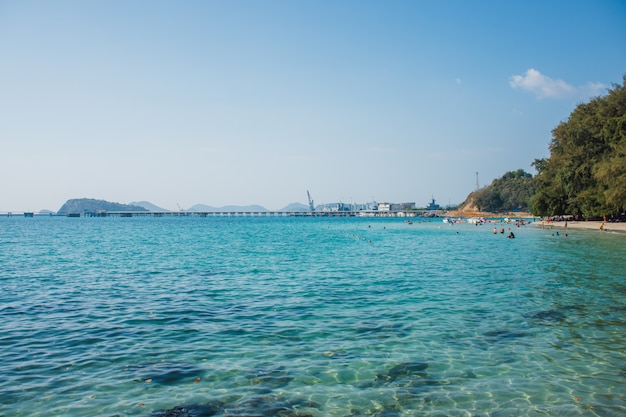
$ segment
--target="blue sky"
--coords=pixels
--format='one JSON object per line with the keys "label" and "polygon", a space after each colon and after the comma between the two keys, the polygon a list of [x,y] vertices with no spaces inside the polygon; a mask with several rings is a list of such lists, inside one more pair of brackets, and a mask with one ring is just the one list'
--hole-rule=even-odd
{"label": "blue sky", "polygon": [[579,104],[604,93],[626,73],[626,4],[622,1],[275,1],[0,1],[0,211],[57,210],[69,198],[94,198],[124,203],[146,200],[167,209],[186,208],[198,203],[215,206],[258,204],[277,210],[293,202],[305,202],[308,189],[317,203],[378,201],[427,203],[433,195],[440,204],[459,203],[475,188],[477,171],[481,187],[508,171],[521,168],[532,173],[532,160],[547,156],[551,132]]}

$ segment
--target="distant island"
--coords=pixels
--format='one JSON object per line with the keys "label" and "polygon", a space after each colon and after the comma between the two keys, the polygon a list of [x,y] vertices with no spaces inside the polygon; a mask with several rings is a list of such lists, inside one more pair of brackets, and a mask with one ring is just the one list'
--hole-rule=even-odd
{"label": "distant island", "polygon": [[82,214],[83,213],[94,213],[106,211],[148,211],[146,208],[135,205],[123,204],[101,200],[84,198],[78,199],[69,199],[57,212],[57,214],[62,215]]}

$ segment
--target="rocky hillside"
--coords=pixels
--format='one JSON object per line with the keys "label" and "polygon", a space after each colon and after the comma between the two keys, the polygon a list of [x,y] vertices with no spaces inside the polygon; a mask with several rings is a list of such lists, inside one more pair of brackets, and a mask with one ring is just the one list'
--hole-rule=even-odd
{"label": "rocky hillside", "polygon": [[476,194],[471,193],[462,204],[458,208],[459,211],[466,212],[478,212],[480,211],[476,202],[475,195]]}
{"label": "rocky hillside", "polygon": [[148,211],[143,207],[137,206],[104,201],[105,200],[87,199],[84,198],[80,199],[73,199],[67,200],[65,204],[58,210],[57,214],[81,214],[87,212],[94,213],[100,211]]}
{"label": "rocky hillside", "polygon": [[468,211],[503,212],[516,211],[528,211],[530,206],[531,199],[536,192],[536,184],[531,174],[527,173],[521,169],[505,173],[501,178],[496,179],[489,185],[469,194],[465,202],[460,205],[459,210]]}

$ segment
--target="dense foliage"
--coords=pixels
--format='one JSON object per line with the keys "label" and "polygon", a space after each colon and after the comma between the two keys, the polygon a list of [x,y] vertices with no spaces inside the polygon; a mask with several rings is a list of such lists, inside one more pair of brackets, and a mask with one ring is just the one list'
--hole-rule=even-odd
{"label": "dense foliage", "polygon": [[626,88],[626,76],[624,76],[624,85],[614,85],[606,96],[594,98],[588,103],[578,105],[567,121],[561,123],[552,132],[553,137],[550,146],[550,157],[536,160],[533,164],[537,171],[536,180],[537,192],[532,202],[532,212],[536,215],[546,216],[564,214],[579,215],[589,218],[625,211],[626,205]]}
{"label": "dense foliage", "polygon": [[519,168],[518,170],[506,173],[500,178],[496,179],[488,186],[474,192],[469,195],[467,201],[471,201],[481,211],[496,212],[519,211],[517,210],[525,211],[529,210],[531,198],[535,193],[536,189],[532,175]]}

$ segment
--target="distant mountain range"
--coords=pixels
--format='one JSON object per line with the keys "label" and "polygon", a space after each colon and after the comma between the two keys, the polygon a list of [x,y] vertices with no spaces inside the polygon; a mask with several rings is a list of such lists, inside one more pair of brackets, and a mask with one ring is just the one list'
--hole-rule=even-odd
{"label": "distant mountain range", "polygon": [[[141,211],[164,212],[169,212],[170,210],[164,209],[146,201],[132,202],[128,204],[115,203],[102,200],[82,198],[80,199],[70,199],[58,210],[58,214],[78,214],[86,212],[94,213],[100,211]],[[215,207],[202,204],[197,204],[183,211],[198,212],[268,212],[269,210],[262,206],[258,205],[249,205],[245,206],[231,205],[219,207]],[[292,203],[277,211],[286,212],[301,212],[308,211],[308,206],[300,203]]]}
{"label": "distant mountain range", "polygon": [[199,212],[262,212],[266,212],[268,211],[265,207],[258,205],[239,206],[235,205],[231,205],[219,207],[215,207],[202,204],[197,204],[184,211]]}
{"label": "distant mountain range", "polygon": [[307,212],[309,209],[308,205],[307,205],[300,203],[294,202],[296,203],[292,203],[281,209],[278,211],[285,212]]}
{"label": "distant mountain range", "polygon": [[[266,212],[271,211],[264,207],[259,205],[248,205],[246,206],[230,205],[219,207],[215,207],[202,204],[196,204],[185,211],[200,212]],[[292,203],[287,206],[279,210],[281,212],[293,212],[308,211],[308,206],[300,203]]]}
{"label": "distant mountain range", "polygon": [[137,206],[141,207],[148,211],[155,212],[167,212],[171,211],[157,206],[147,201],[140,201],[138,202],[133,202],[129,203],[130,205]]}

